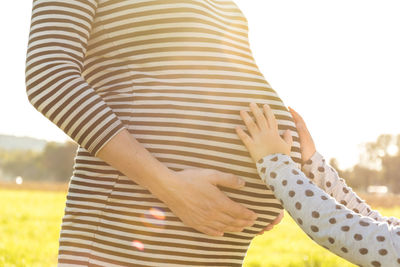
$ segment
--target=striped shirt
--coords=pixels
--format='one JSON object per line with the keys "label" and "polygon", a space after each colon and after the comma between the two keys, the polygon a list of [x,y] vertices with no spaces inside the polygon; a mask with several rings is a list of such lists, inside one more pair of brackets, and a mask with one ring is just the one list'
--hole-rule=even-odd
{"label": "striped shirt", "polygon": [[[242,109],[249,109],[249,103],[270,104],[278,120],[280,132],[290,128],[295,138],[291,156],[298,165],[301,161],[298,137],[293,121],[283,102],[265,79],[256,64],[249,46],[247,20],[233,0],[68,0],[34,0],[26,61],[26,88],[29,101],[40,113],[57,126],[79,145],[69,186],[59,242],[58,265],[66,266],[241,266],[251,240],[281,212],[282,206],[258,175],[255,163],[235,131],[235,126],[246,128],[238,112]],[[233,173],[246,181],[246,187],[239,189],[220,188],[227,196],[259,214],[255,224],[239,232],[227,232],[221,237],[208,236],[184,225],[165,204],[131,179],[96,156],[104,145],[123,129],[127,129],[150,153],[169,168],[176,171],[192,167],[216,169],[220,171]]]}

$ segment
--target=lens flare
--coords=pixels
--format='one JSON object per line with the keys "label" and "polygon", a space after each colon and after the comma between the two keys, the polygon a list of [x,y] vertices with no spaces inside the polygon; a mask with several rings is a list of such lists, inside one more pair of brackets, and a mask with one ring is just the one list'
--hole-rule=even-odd
{"label": "lens flare", "polygon": [[23,178],[20,176],[16,177],[15,181],[16,179],[16,184],[20,185],[21,184],[23,183]]}
{"label": "lens flare", "polygon": [[144,214],[142,214],[141,219],[143,224],[147,227],[153,228],[153,229],[157,231],[161,231],[164,229],[165,221],[165,215],[164,211],[160,208],[156,207],[152,207]]}
{"label": "lens flare", "polygon": [[157,208],[151,208],[149,211],[150,214],[155,218],[160,220],[164,220],[165,219],[165,215],[163,211],[161,209]]}
{"label": "lens flare", "polygon": [[133,240],[135,241],[132,241],[132,246],[133,246],[142,251],[144,250],[144,244],[141,242],[137,240]]}

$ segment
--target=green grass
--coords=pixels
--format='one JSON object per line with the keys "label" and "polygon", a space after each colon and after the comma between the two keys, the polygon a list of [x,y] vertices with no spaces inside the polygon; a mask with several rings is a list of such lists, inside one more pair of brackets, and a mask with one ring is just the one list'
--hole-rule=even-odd
{"label": "green grass", "polygon": [[10,190],[0,190],[0,266],[10,267],[13,266],[27,266],[31,267],[52,266],[56,266],[58,246],[58,240],[61,223],[61,219],[63,215],[65,202],[65,194],[61,192],[53,192]]}
{"label": "green grass", "polygon": [[[319,267],[345,267],[356,266],[330,252],[318,245],[313,241],[303,232],[300,229],[291,217],[285,211],[285,216],[281,223],[276,226],[270,232],[265,232],[262,236],[258,236],[253,239],[245,259],[244,267],[288,267],[296,266]],[[388,209],[377,209],[385,216],[393,216],[400,217],[400,207]]]}
{"label": "green grass", "polygon": [[[48,266],[56,266],[59,234],[66,196],[64,192],[9,190],[0,190],[0,266],[10,267],[15,266],[27,266],[31,267]],[[309,266],[328,267],[339,266],[343,267],[355,266],[340,258],[325,249],[320,247],[305,235],[289,216],[285,214],[284,220],[271,231],[255,238],[252,243],[245,259],[244,267],[267,267]],[[400,207],[390,209],[379,209],[385,215],[391,215],[400,217]]]}

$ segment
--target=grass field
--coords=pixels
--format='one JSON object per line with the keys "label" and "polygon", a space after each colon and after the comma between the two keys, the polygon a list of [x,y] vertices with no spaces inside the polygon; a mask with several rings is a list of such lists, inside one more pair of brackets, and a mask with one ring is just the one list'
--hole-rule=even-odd
{"label": "grass field", "polygon": [[[8,267],[15,266],[43,267],[56,266],[59,230],[64,209],[66,193],[62,191],[50,191],[1,189],[0,194],[0,266]],[[252,243],[246,257],[244,267],[259,267],[274,266],[285,267],[294,266],[339,267],[355,266],[318,246],[301,231],[288,214],[285,214],[284,220],[271,231],[255,238]],[[377,208],[385,215],[391,215],[400,217],[400,206],[393,208]]]}

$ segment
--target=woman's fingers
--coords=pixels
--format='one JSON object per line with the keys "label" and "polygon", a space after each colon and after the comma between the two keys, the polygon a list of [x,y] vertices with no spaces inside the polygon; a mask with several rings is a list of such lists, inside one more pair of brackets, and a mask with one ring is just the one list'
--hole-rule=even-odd
{"label": "woman's fingers", "polygon": [[254,136],[259,132],[259,128],[258,127],[253,120],[245,110],[241,110],[240,113],[241,116],[247,128],[252,136]]}
{"label": "woman's fingers", "polygon": [[296,125],[297,131],[299,136],[301,149],[302,158],[303,162],[305,162],[314,154],[316,150],[314,142],[312,137],[302,117],[294,110],[290,107],[289,106],[289,110],[292,115],[293,118]]}
{"label": "woman's fingers", "polygon": [[268,123],[264,115],[262,110],[260,109],[256,103],[252,102],[251,102],[249,106],[252,111],[255,118],[256,118],[257,124],[260,130],[268,130],[269,126],[268,127]]}
{"label": "woman's fingers", "polygon": [[288,106],[289,111],[292,115],[293,118],[295,122],[295,124],[304,124],[305,126],[305,123],[303,119],[293,108],[289,107]]}
{"label": "woman's fingers", "polygon": [[211,227],[216,230],[222,232],[242,232],[244,227],[240,227],[236,226],[227,225],[218,221],[213,221]]}
{"label": "woman's fingers", "polygon": [[237,219],[225,213],[220,213],[218,219],[215,220],[225,225],[226,226],[241,228],[252,226],[254,223],[254,221],[252,220]]}
{"label": "woman's fingers", "polygon": [[265,231],[269,231],[273,229],[273,227],[281,222],[284,216],[284,212],[283,211],[269,224],[260,232],[259,233],[259,234],[263,234]]}
{"label": "woman's fingers", "polygon": [[289,110],[295,122],[296,126],[300,139],[306,140],[311,139],[311,136],[303,119],[297,112],[290,107],[289,106]]}
{"label": "woman's fingers", "polygon": [[203,226],[201,225],[196,227],[197,230],[211,236],[223,236],[224,232],[223,231],[219,231],[213,228],[207,226]]}
{"label": "woman's fingers", "polygon": [[305,123],[302,117],[294,110],[290,107],[289,106],[289,110],[294,120],[299,137],[305,139],[309,134]]}
{"label": "woman's fingers", "polygon": [[212,170],[212,171],[214,175],[210,175],[210,181],[215,185],[219,185],[227,187],[234,189],[239,189],[245,186],[245,180],[244,180],[240,178],[236,175],[231,173],[219,171],[220,170]]}
{"label": "woman's fingers", "polygon": [[282,220],[284,216],[284,211],[282,211],[274,220],[274,221],[270,224],[275,225],[279,224]]}
{"label": "woman's fingers", "polygon": [[243,230],[247,225],[242,227],[243,226],[230,226],[220,222],[216,221],[215,221],[209,226],[199,226],[199,230],[200,230],[205,233],[212,236],[222,236],[224,232],[242,232]]}
{"label": "woman's fingers", "polygon": [[268,124],[271,129],[278,130],[278,126],[277,122],[275,118],[275,116],[272,110],[268,104],[264,104],[263,107],[264,112],[265,112],[268,123]]}
{"label": "woman's fingers", "polygon": [[252,225],[254,220],[256,220],[258,216],[255,212],[248,209],[242,205],[234,201],[224,194],[221,193],[221,200],[220,202],[216,204],[220,210],[222,210],[228,215],[234,218],[242,218],[242,219],[246,218],[251,224],[247,226]]}
{"label": "woman's fingers", "polygon": [[293,141],[292,134],[291,136],[291,132],[288,128],[284,133],[283,136],[284,141],[291,147],[292,147]]}
{"label": "woman's fingers", "polygon": [[229,188],[237,188],[239,179],[233,175],[210,169],[187,168],[179,171],[175,171],[176,179],[171,179],[171,188],[174,188],[170,195],[172,197],[165,200],[172,212],[179,217],[184,224],[208,235],[212,235],[217,236],[225,230],[234,232],[240,231],[245,227],[253,226],[258,216],[254,211],[235,201],[228,197],[218,186],[226,186]]}

